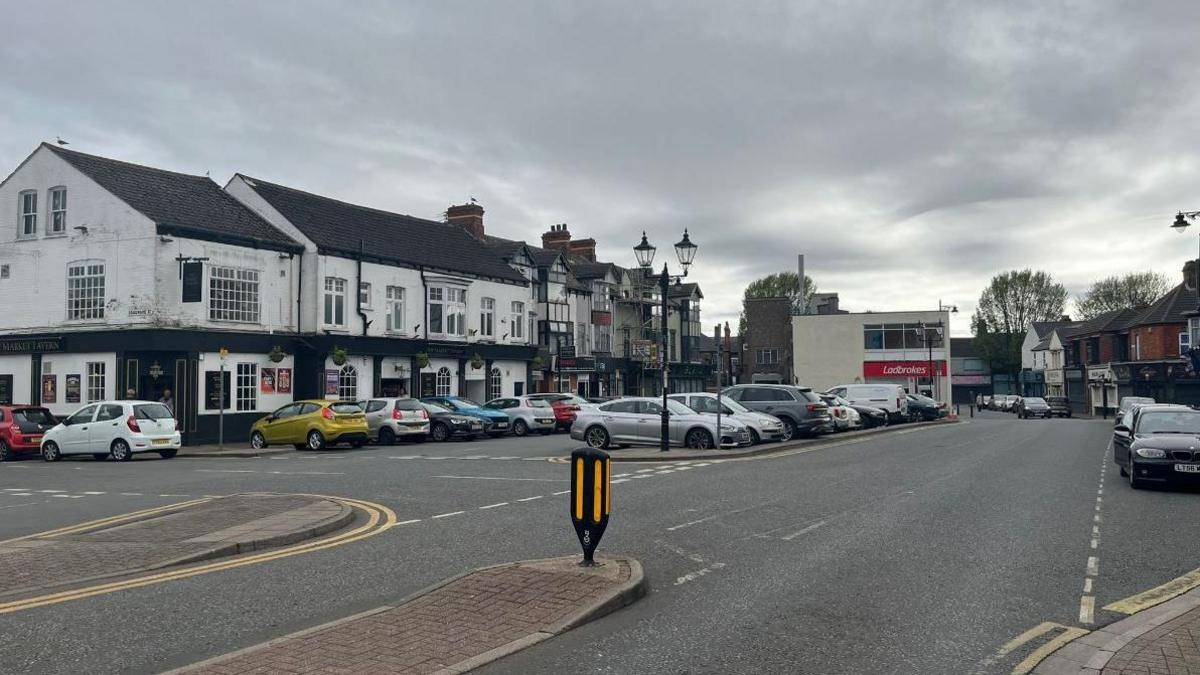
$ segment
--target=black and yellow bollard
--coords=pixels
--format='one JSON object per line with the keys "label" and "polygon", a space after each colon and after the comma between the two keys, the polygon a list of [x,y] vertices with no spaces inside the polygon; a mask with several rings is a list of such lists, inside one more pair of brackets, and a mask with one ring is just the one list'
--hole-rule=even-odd
{"label": "black and yellow bollard", "polygon": [[611,505],[611,460],[607,452],[591,448],[584,448],[573,451],[571,457],[571,497],[570,502],[571,518],[584,553],[583,566],[595,565],[593,555],[607,526]]}

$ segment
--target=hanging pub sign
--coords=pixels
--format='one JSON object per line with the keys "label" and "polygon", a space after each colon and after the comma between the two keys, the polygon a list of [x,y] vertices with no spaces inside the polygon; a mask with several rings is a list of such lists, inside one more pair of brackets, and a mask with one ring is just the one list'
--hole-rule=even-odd
{"label": "hanging pub sign", "polygon": [[64,402],[77,404],[81,402],[81,374],[67,374],[64,378]]}
{"label": "hanging pub sign", "polygon": [[182,268],[182,303],[194,303],[202,301],[203,289],[203,263],[194,261],[184,262]]}
{"label": "hanging pub sign", "polygon": [[205,371],[205,410],[221,410],[223,396],[224,407],[229,408],[230,378],[227,374],[219,371]]}

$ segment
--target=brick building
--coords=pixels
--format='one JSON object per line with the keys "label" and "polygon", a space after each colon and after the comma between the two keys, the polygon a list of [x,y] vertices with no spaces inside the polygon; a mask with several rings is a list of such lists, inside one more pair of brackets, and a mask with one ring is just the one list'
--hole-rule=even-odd
{"label": "brick building", "polygon": [[742,346],[740,383],[794,383],[792,348],[792,309],[790,297],[746,299],[744,303],[747,331],[741,338]]}

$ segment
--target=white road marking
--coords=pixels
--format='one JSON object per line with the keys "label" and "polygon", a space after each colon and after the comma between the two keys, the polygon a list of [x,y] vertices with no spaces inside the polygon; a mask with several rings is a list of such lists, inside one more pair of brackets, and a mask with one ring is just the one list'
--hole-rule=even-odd
{"label": "white road marking", "polygon": [[1094,612],[1095,600],[1094,596],[1088,595],[1083,595],[1081,599],[1079,614],[1079,623],[1088,624],[1094,623]]}
{"label": "white road marking", "polygon": [[643,474],[639,475],[636,475],[631,478],[638,479],[652,478],[654,476],[647,474]]}
{"label": "white road marking", "polygon": [[51,494],[52,493],[60,493],[65,492],[65,490],[51,489],[45,489],[41,490],[38,490],[38,492],[43,493]]}
{"label": "white road marking", "polygon": [[677,471],[683,471],[690,470],[694,467],[688,466],[680,466],[675,469]]}
{"label": "white road marking", "polygon": [[1093,577],[1098,576],[1098,557],[1094,556],[1090,556],[1087,561],[1087,575]]}
{"label": "white road marking", "polygon": [[25,491],[30,489],[28,488],[5,488],[2,490],[7,491]]}
{"label": "white road marking", "polygon": [[620,478],[622,479],[616,479],[611,481],[611,484],[618,484],[626,482],[630,479],[624,478]]}
{"label": "white road marking", "polygon": [[314,471],[310,472],[298,472],[276,471],[261,472],[263,473],[273,475],[346,475],[345,473],[339,472],[318,472]]}
{"label": "white road marking", "polygon": [[1085,578],[1083,590],[1084,593],[1092,593],[1093,579],[1089,577]]}
{"label": "white road marking", "polygon": [[457,459],[464,460],[473,460],[488,459],[488,455],[473,455],[469,456],[461,456]]}
{"label": "white road marking", "polygon": [[103,495],[108,493],[101,491],[100,491],[83,491],[82,494],[87,495]]}
{"label": "white road marking", "polygon": [[157,496],[162,497],[189,497],[192,495],[184,494],[160,494]]}
{"label": "white road marking", "polygon": [[711,464],[708,462],[700,462],[695,464],[692,466],[699,467],[703,467],[708,466]]}
{"label": "white road marking", "polygon": [[644,469],[640,469],[635,472],[636,473],[642,474],[656,471],[656,469],[651,468],[648,468]]}
{"label": "white road marking", "polygon": [[421,519],[410,519],[412,520],[408,520],[396,523],[396,525],[404,525],[416,523],[421,522]]}
{"label": "white road marking", "polygon": [[794,533],[781,537],[782,540],[789,541],[801,535],[805,534],[821,527],[826,524],[826,521],[819,521],[800,530]]}
{"label": "white road marking", "polygon": [[414,459],[418,459],[422,456],[412,455],[408,455],[406,456],[388,456],[389,459],[398,459],[403,460]]}
{"label": "white road marking", "polygon": [[561,491],[552,493],[553,496],[557,496],[565,494],[569,494],[570,490],[563,490],[565,491]]}
{"label": "white road marking", "polygon": [[1092,549],[1097,549],[1098,547],[1098,543],[1099,543],[1097,538],[1092,538],[1090,544]]}
{"label": "white road marking", "polygon": [[122,492],[120,496],[143,496],[143,493]]}
{"label": "white road marking", "polygon": [[480,510],[485,510],[499,507],[504,506],[509,504],[509,502],[503,502],[479,507]]}
{"label": "white road marking", "polygon": [[15,504],[10,505],[0,506],[0,509],[8,509],[21,507],[31,505],[38,504],[42,502],[34,501],[30,501],[32,502],[27,502]]}
{"label": "white road marking", "polygon": [[200,472],[217,473],[259,473],[255,470],[237,470],[215,469],[198,469],[194,471]]}
{"label": "white road marking", "polygon": [[456,512],[451,512],[432,516],[433,519],[437,519],[449,517],[462,514],[465,511],[454,511]]}
{"label": "white road marking", "polygon": [[500,460],[515,460],[520,458],[517,456],[496,456],[498,457],[494,457],[491,459]]}
{"label": "white road marking", "polygon": [[33,493],[25,492],[13,492],[8,494],[10,494],[10,496],[31,496],[32,494]]}
{"label": "white road marking", "polygon": [[702,523],[716,518],[721,514],[714,514],[714,515],[701,519],[665,528],[669,531],[674,531]]}
{"label": "white road marking", "polygon": [[713,571],[718,570],[726,566],[724,563],[720,563],[718,562],[696,571],[677,578],[674,584],[676,586],[693,581]]}
{"label": "white road marking", "polygon": [[545,461],[552,458],[542,457],[526,457],[521,459],[523,461]]}
{"label": "white road marking", "polygon": [[514,500],[520,502],[526,502],[535,500],[540,499],[544,497],[544,495],[540,495],[536,496],[530,497]]}
{"label": "white road marking", "polygon": [[626,473],[622,473],[620,474],[616,474],[611,477],[613,478],[622,478],[630,476],[632,474]]}
{"label": "white road marking", "polygon": [[69,495],[61,494],[53,494],[52,497],[57,498],[70,498],[70,496]]}
{"label": "white road marking", "polygon": [[486,480],[509,481],[555,482],[557,483],[568,482],[570,481],[567,479],[533,478],[492,477],[484,476],[438,475],[432,478],[449,479],[463,479]]}

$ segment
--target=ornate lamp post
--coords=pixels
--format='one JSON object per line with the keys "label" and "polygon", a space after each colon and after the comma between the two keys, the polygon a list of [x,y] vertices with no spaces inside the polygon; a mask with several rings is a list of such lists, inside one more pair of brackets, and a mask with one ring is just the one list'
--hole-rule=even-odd
{"label": "ornate lamp post", "polygon": [[668,293],[672,281],[678,282],[687,275],[698,248],[690,239],[686,228],[682,240],[675,244],[676,256],[683,270],[681,275],[671,275],[665,262],[661,274],[655,275],[651,268],[656,251],[656,247],[649,243],[644,231],[639,244],[634,247],[634,254],[646,280],[652,280],[657,276],[661,298],[660,346],[659,357],[662,376],[661,381],[662,387],[661,439],[660,450],[664,452],[669,451],[669,414],[667,406],[668,397],[668,334]]}

